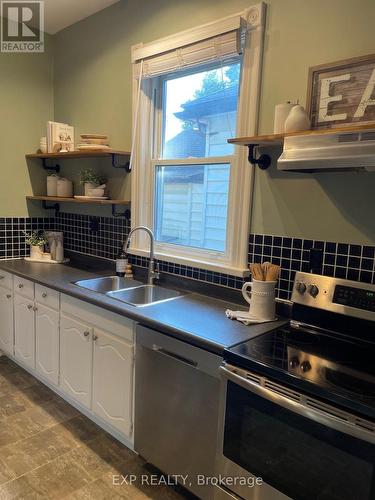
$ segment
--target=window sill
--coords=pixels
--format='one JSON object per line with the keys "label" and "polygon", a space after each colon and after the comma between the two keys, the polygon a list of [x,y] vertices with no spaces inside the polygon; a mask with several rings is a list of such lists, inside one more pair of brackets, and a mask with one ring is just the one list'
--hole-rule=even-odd
{"label": "window sill", "polygon": [[[237,268],[229,266],[225,264],[208,262],[206,261],[189,258],[181,257],[173,255],[160,253],[161,252],[155,252],[155,258],[158,260],[187,266],[219,273],[226,274],[238,277],[248,277],[250,273],[248,268]],[[128,251],[129,254],[144,257],[149,257],[149,251],[146,250],[130,248]]]}

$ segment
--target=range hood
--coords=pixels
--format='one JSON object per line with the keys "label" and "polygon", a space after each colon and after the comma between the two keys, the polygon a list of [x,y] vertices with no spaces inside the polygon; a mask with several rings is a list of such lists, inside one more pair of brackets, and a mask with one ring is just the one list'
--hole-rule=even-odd
{"label": "range hood", "polygon": [[361,131],[356,132],[331,129],[327,134],[326,130],[320,134],[318,131],[308,134],[304,134],[285,137],[283,152],[277,163],[278,170],[307,172],[320,171],[354,170],[361,169],[367,171],[375,171],[375,124],[374,127]]}

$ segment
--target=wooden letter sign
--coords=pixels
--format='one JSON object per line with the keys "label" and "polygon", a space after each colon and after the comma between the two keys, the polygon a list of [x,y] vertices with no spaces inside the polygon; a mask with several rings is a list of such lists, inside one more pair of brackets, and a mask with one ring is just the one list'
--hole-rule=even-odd
{"label": "wooden letter sign", "polygon": [[341,127],[347,125],[371,123],[375,121],[375,54],[312,67],[309,70],[308,90],[306,108],[310,116],[312,129]]}

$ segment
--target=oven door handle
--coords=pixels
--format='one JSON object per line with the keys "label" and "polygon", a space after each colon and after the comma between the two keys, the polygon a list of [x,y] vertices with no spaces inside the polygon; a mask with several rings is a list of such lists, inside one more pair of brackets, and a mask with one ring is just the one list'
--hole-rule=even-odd
{"label": "oven door handle", "polygon": [[[229,370],[224,366],[220,366],[220,372],[222,376],[249,391],[275,404],[318,423],[340,432],[375,445],[375,424],[369,421],[364,420],[342,410],[339,410],[341,417],[332,415],[329,411],[331,407],[327,404],[320,404],[319,401],[301,394],[301,402],[293,400],[286,395],[271,390]],[[320,410],[302,403],[308,399],[312,404],[315,400],[317,405],[321,406]],[[355,420],[360,421],[362,425],[360,426],[354,423]],[[325,406],[328,411],[323,411]],[[366,423],[369,430],[366,429]]]}

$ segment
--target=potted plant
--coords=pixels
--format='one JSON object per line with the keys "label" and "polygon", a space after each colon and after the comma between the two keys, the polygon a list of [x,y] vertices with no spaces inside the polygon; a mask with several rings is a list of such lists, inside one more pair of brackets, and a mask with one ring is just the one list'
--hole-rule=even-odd
{"label": "potted plant", "polygon": [[106,180],[92,169],[88,168],[88,169],[81,170],[80,175],[80,180],[82,185],[84,185],[85,195],[85,196],[89,196],[90,190],[94,189],[99,186],[106,182]]}
{"label": "potted plant", "polygon": [[30,234],[25,232],[26,240],[25,239],[26,244],[30,245],[30,257],[33,259],[42,259],[43,249],[44,245],[48,242],[45,232],[40,230],[33,230]]}

